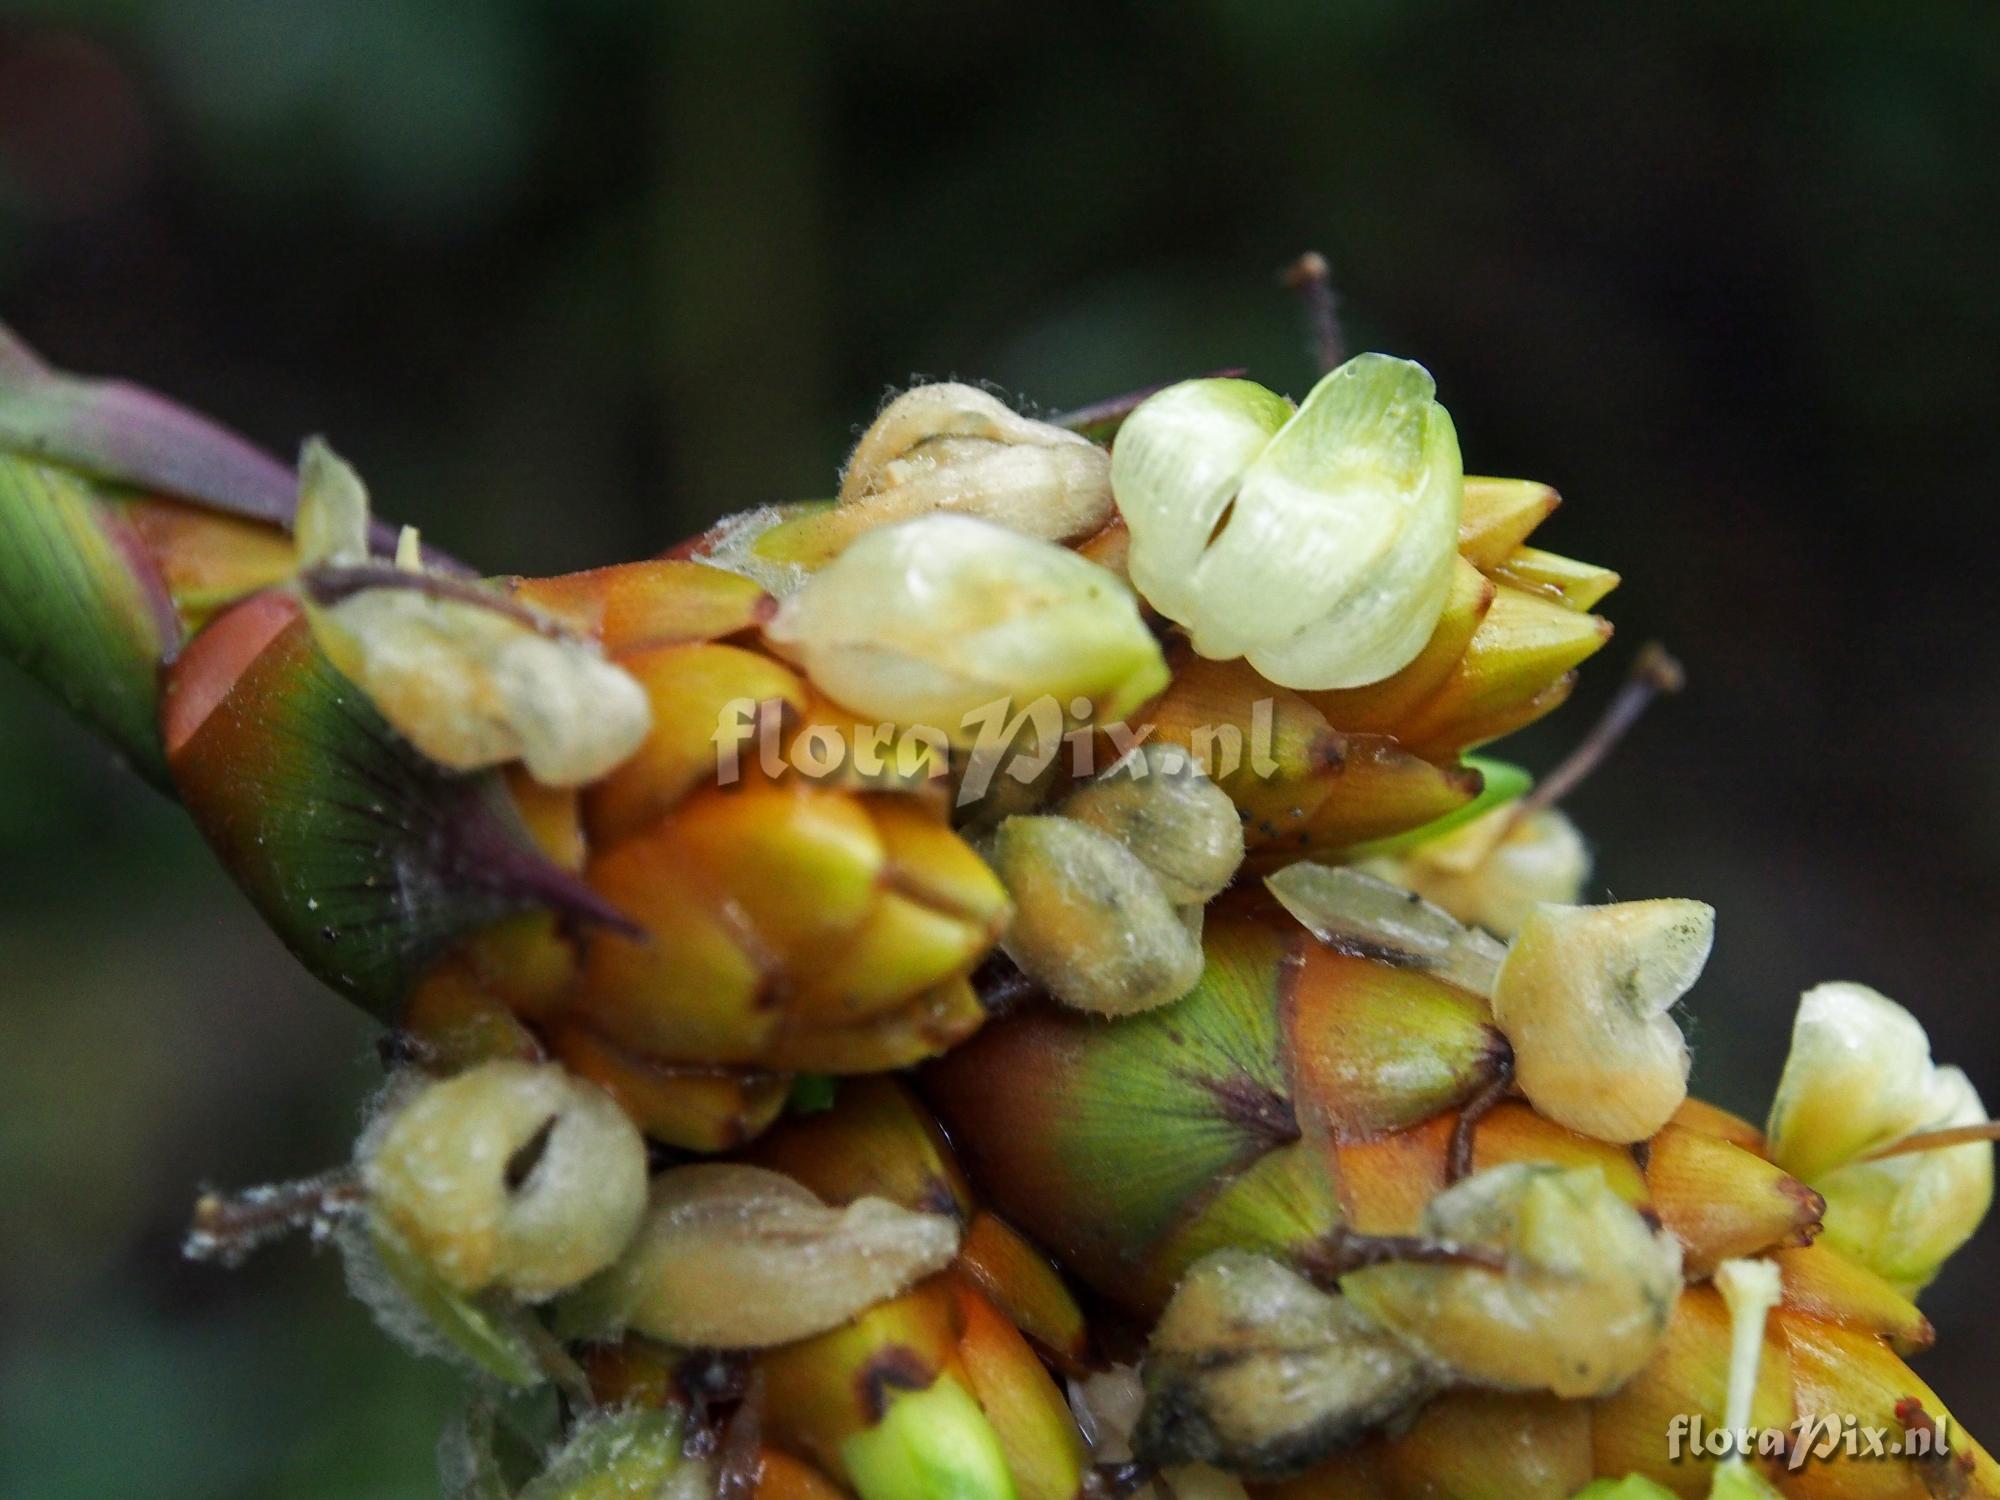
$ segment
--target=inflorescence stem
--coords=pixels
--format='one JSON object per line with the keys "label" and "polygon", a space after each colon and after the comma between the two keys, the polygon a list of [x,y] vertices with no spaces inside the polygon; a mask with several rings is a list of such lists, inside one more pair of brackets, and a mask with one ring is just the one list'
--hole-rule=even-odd
{"label": "inflorescence stem", "polygon": [[1286,268],[1280,277],[1284,284],[1299,294],[1304,306],[1318,369],[1323,375],[1345,362],[1347,354],[1338,314],[1338,299],[1333,285],[1330,265],[1324,255],[1316,251],[1307,251]]}
{"label": "inflorescence stem", "polygon": [[260,1247],[293,1233],[309,1232],[316,1241],[324,1238],[338,1222],[360,1208],[365,1194],[352,1168],[338,1168],[307,1179],[255,1187],[232,1194],[205,1191],[197,1201],[191,1226],[183,1244],[183,1253],[193,1261],[213,1261],[234,1268]]}
{"label": "inflorescence stem", "polygon": [[1585,737],[1558,766],[1515,804],[1514,822],[1556,805],[1597,769],[1658,696],[1677,694],[1685,683],[1683,666],[1659,642],[1649,642],[1639,651],[1620,690]]}

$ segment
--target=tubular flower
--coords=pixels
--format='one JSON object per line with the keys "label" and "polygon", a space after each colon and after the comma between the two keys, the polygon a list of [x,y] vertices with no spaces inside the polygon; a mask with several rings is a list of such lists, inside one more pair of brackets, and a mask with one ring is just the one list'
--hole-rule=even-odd
{"label": "tubular flower", "polygon": [[[550,578],[483,579],[373,520],[358,476],[315,444],[298,474],[157,396],[58,374],[0,334],[0,643],[184,806],[274,929],[315,973],[392,1024],[390,1081],[347,1167],[199,1205],[189,1253],[228,1261],[287,1227],[331,1236],[356,1294],[394,1335],[486,1378],[439,1449],[449,1495],[477,1500],[1113,1500],[1476,1500],[2000,1496],[2000,1471],[1902,1362],[1934,1337],[1911,1298],[1984,1216],[1992,1190],[1984,1108],[1905,1011],[1855,985],[1808,993],[1766,1134],[1686,1095],[1687,1047],[1669,1013],[1701,971],[1713,913],[1685,900],[1584,906],[1582,842],[1510,766],[1461,753],[1549,710],[1609,629],[1590,612],[1617,576],[1525,545],[1556,497],[1530,482],[1463,478],[1451,423],[1417,366],[1364,355],[1292,405],[1248,382],[1195,381],[1065,426],[1028,420],[968,387],[922,387],[888,406],[854,452],[835,507],[767,507],[659,559]],[[1827,1412],[1907,1438],[1896,1457],[1703,1448],[1698,1430],[1774,1432]],[[1000,703],[998,751],[963,718]]]}

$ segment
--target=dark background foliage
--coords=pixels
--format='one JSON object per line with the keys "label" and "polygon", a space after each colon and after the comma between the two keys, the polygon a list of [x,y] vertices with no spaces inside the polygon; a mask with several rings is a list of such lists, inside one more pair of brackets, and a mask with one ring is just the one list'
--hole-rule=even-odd
{"label": "dark background foliage", "polygon": [[[1693,894],[1721,908],[1719,948],[1694,1003],[1700,1086],[1761,1114],[1800,987],[1836,975],[1871,981],[1922,1012],[1941,1051],[2000,1096],[1995,644],[1991,553],[2000,233],[2000,7],[1948,4],[1481,5],[1468,0],[796,6],[603,0],[0,0],[0,313],[64,366],[129,375],[178,394],[282,450],[322,430],[363,467],[383,509],[496,570],[549,571],[654,551],[730,507],[829,492],[846,445],[888,388],[917,374],[981,377],[1050,408],[1225,364],[1299,391],[1311,377],[1300,323],[1272,273],[1307,245],[1333,258],[1352,343],[1416,356],[1435,371],[1475,470],[1545,477],[1568,495],[1549,544],[1623,569],[1618,639],[1567,713],[1519,742],[1522,759],[1550,764],[1652,635],[1684,656],[1692,682],[1573,803],[1615,895]],[[173,1246],[194,1186],[306,1170],[341,1153],[373,1074],[367,1028],[291,969],[178,820],[12,674],[0,683],[0,1490],[16,1496],[419,1496],[451,1380],[394,1353],[340,1295],[336,1265],[290,1248],[234,1276],[178,1264]],[[1942,1345],[1923,1367],[1969,1423],[2000,1436],[2000,1366],[1984,1321],[2000,1239],[1988,1232],[1931,1295]]]}

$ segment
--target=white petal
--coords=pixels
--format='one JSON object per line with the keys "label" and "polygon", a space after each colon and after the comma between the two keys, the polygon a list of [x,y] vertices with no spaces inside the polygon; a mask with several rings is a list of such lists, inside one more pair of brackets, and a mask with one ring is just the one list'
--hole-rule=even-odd
{"label": "white petal", "polygon": [[[1913,1297],[1982,1222],[1993,1197],[1994,1147],[1990,1142],[1977,1142],[1850,1164],[1820,1177],[1814,1184],[1826,1197],[1825,1234],[1826,1242],[1882,1276]],[[1936,1068],[1930,1093],[1932,1112],[1919,1128],[1926,1131],[1986,1122],[1988,1115],[1974,1088],[1960,1069]]]}
{"label": "white petal", "polygon": [[1250,381],[1206,379],[1184,382],[1147,399],[1125,422],[1112,449],[1112,482],[1119,509],[1132,533],[1129,567],[1136,587],[1155,607],[1185,625],[1200,608],[1200,596],[1193,583],[1194,570],[1220,517],[1237,495],[1251,464],[1293,414],[1289,402]]}
{"label": "white petal", "polygon": [[1818,986],[1801,996],[1788,1056],[1766,1128],[1773,1160],[1787,1171],[1807,1181],[1921,1127],[1933,1111],[1933,1069],[1928,1038],[1921,1024],[1905,1008],[1863,984],[1833,981]]}
{"label": "white petal", "polygon": [[1379,355],[1362,355],[1329,374],[1274,434],[1270,429],[1282,409],[1275,397],[1243,382],[1193,381],[1149,399],[1128,421],[1113,450],[1112,485],[1132,535],[1131,576],[1149,602],[1188,629],[1197,653],[1216,659],[1244,657],[1275,683],[1309,690],[1356,686],[1389,676],[1417,655],[1436,626],[1450,592],[1464,482],[1455,431],[1421,366]]}

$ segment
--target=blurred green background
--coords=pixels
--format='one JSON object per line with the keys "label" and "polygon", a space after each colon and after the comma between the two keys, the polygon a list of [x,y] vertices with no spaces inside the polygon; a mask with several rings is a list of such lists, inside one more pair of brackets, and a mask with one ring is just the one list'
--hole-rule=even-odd
{"label": "blurred green background", "polygon": [[[1549,479],[1569,497],[1548,544],[1625,570],[1617,641],[1568,712],[1515,744],[1546,766],[1608,695],[1630,650],[1657,635],[1685,657],[1692,682],[1574,802],[1614,895],[1699,895],[1722,909],[1717,955],[1695,999],[1698,1084],[1760,1115],[1800,987],[1829,976],[1869,980],[1920,1010],[1941,1052],[2000,1097],[2000,889],[1992,437],[2000,423],[2000,6],[1945,4],[1479,5],[1464,0],[799,6],[559,0],[0,0],[0,313],[61,365],[144,379],[284,450],[322,430],[370,476],[381,509],[499,571],[552,571],[655,551],[731,507],[829,492],[846,446],[888,389],[917,375],[980,377],[1048,408],[1227,364],[1298,391],[1310,380],[1306,338],[1274,271],[1308,245],[1335,262],[1351,343],[1416,356],[1434,369],[1474,469]],[[393,1351],[342,1296],[335,1260],[290,1246],[233,1275],[179,1263],[174,1246],[195,1187],[306,1171],[342,1154],[375,1071],[368,1028],[291,968],[178,820],[12,674],[0,673],[0,1492],[11,1497],[394,1497],[432,1492],[431,1445],[453,1382]],[[2000,1233],[1988,1232],[1931,1294],[1942,1342],[1922,1367],[1969,1424],[2000,1437],[2000,1362],[1984,1324]]]}

